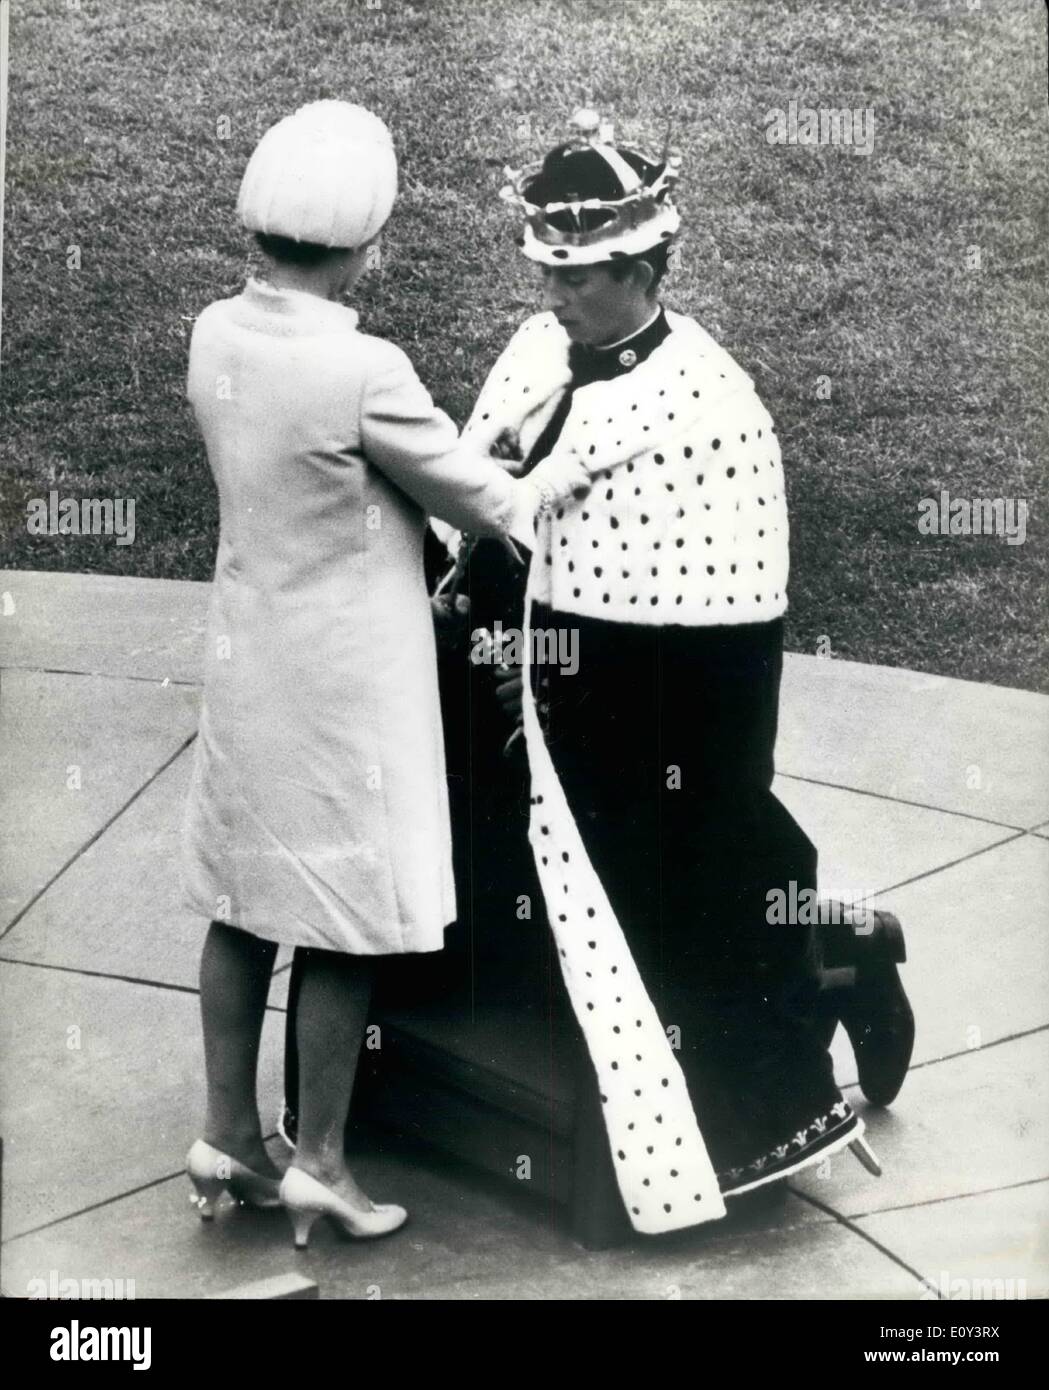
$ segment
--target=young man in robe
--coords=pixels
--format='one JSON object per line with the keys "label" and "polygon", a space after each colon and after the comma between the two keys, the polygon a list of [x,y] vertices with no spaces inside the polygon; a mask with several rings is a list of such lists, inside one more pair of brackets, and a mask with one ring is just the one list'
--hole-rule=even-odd
{"label": "young man in robe", "polygon": [[[521,739],[497,754],[512,732],[493,711],[522,709],[531,779],[531,844],[564,981],[591,1055],[618,1184],[634,1227],[655,1232],[718,1216],[722,1198],[775,1181],[848,1144],[861,1150],[862,1125],[835,1085],[827,1047],[838,1017],[850,1032],[868,1098],[888,1104],[903,1081],[913,1041],[913,1020],[896,971],[903,935],[889,913],[830,928],[770,921],[770,893],[816,891],[816,850],[771,790],[788,573],[788,529],[780,451],[773,423],[744,371],[692,320],[663,308],[658,295],[679,219],[671,198],[679,161],[614,145],[592,113],[579,113],[572,137],[503,191],[526,219],[520,249],[541,268],[544,310],[519,328],[488,378],[465,433],[524,473],[539,464],[577,485],[579,496],[541,519],[525,594],[488,542],[475,544],[461,570],[473,605],[468,626],[573,631],[580,669],[527,662],[524,679],[495,663],[472,675],[471,722],[481,728],[461,762],[475,844],[482,828],[483,862],[469,871],[490,916],[473,915],[473,958],[499,957],[498,932],[508,941],[511,899],[530,890],[530,867],[521,863]],[[854,987],[820,996],[820,960],[856,970]],[[455,700],[445,699],[445,731],[462,741]]]}

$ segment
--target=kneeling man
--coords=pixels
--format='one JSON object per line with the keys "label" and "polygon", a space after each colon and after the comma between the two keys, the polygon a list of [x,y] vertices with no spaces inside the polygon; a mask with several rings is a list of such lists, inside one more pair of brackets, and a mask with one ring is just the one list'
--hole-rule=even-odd
{"label": "kneeling man", "polygon": [[[564,980],[590,1052],[620,1192],[635,1229],[655,1233],[721,1216],[724,1198],[776,1181],[849,1144],[872,1163],[859,1120],[835,1085],[819,1003],[819,958],[812,926],[769,922],[770,893],[816,891],[816,849],[771,791],[788,571],[788,528],[782,464],[774,424],[745,372],[695,321],[661,307],[658,292],[679,218],[671,198],[679,161],[612,144],[590,113],[580,114],[573,139],[512,180],[504,194],[524,216],[521,250],[541,268],[545,309],[520,327],[491,372],[467,429],[483,445],[512,454],[579,493],[541,519],[528,577],[524,627],[568,634],[577,662],[538,664],[526,630],[522,712],[531,778],[530,841]],[[894,966],[901,953],[898,924],[886,915],[873,917],[867,938],[835,942],[843,962],[862,963],[860,986],[842,1003],[866,1084],[891,1099],[907,1067],[913,1026]]]}

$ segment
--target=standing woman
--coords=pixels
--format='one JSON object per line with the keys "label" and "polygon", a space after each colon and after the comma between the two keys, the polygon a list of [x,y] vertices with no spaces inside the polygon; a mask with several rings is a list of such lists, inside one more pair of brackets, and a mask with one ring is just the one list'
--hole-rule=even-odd
{"label": "standing woman", "polygon": [[[267,278],[204,310],[193,329],[188,390],[219,492],[221,525],[207,636],[204,698],[185,825],[184,866],[189,903],[212,921],[203,949],[200,982],[207,1082],[206,1126],[187,1158],[201,1216],[209,1220],[223,1187],[251,1206],[287,1206],[301,1247],[317,1214],[327,1214],[354,1236],[383,1235],[405,1222],[402,1206],[372,1204],[345,1165],[343,1136],[377,955],[440,950],[455,907],[431,611],[423,575],[422,544],[427,512],[474,533],[531,540],[536,509],[555,495],[541,480],[519,481],[459,438],[397,346],[357,331],[357,314],[339,300],[357,281],[396,197],[396,161],[388,129],[370,112],[345,102],[319,101],[270,128],[251,157],[240,191],[238,213],[267,256]],[[297,1023],[300,1075],[299,1139],[294,1163],[282,1180],[264,1148],[256,1095],[257,1057],[272,965],[278,943],[301,948],[303,969]]]}

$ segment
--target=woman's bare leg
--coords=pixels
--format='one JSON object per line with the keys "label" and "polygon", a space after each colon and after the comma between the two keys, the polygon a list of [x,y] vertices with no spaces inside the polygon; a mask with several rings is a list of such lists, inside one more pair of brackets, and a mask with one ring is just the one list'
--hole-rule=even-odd
{"label": "woman's bare leg", "polygon": [[256,1094],[259,1045],[276,946],[230,925],[212,921],[203,949],[200,970],[200,995],[207,1082],[207,1103],[204,1140],[262,1174],[279,1176],[264,1147]]}
{"label": "woman's bare leg", "polygon": [[317,949],[302,952],[302,976],[296,1016],[299,1068],[298,1136],[294,1164],[334,1190],[354,1206],[367,1209],[372,1205],[347,1169],[344,1148],[344,1135],[357,1065],[367,1019],[374,974],[373,959]]}

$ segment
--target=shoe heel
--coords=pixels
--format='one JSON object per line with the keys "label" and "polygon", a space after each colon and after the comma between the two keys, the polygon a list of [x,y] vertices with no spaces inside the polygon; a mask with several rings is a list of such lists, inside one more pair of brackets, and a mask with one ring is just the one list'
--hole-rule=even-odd
{"label": "shoe heel", "polygon": [[223,1191],[225,1184],[223,1180],[217,1177],[199,1175],[191,1173],[190,1178],[194,1190],[191,1194],[191,1200],[196,1207],[201,1220],[207,1222],[214,1220],[216,1205]]}
{"label": "shoe heel", "polygon": [[316,1210],[296,1210],[288,1208],[293,1228],[295,1248],[299,1250],[307,1249],[310,1232],[316,1220],[322,1213]]}
{"label": "shoe heel", "polygon": [[906,963],[906,945],[901,923],[895,915],[882,909],[867,909],[866,928],[857,932],[855,946],[855,964],[862,969]]}
{"label": "shoe heel", "polygon": [[903,964],[907,961],[906,946],[902,926],[899,920],[894,914],[884,911],[879,911],[877,915],[879,920],[886,958],[894,964]]}
{"label": "shoe heel", "polygon": [[858,1137],[848,1145],[850,1150],[864,1168],[875,1177],[881,1177],[883,1173],[882,1167],[873,1150],[863,1137]]}

